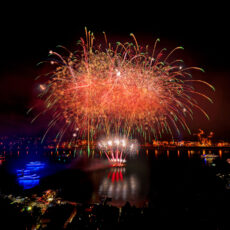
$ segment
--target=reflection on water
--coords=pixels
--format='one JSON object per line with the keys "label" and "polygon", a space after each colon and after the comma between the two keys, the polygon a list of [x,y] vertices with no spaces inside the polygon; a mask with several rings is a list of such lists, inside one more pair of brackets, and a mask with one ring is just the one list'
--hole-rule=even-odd
{"label": "reflection on water", "polygon": [[120,168],[110,168],[109,172],[108,170],[107,170],[99,185],[98,194],[100,198],[108,198],[112,201],[110,203],[114,205],[124,205],[127,201],[131,203],[131,204],[135,203],[136,205],[140,199],[140,181],[137,175],[133,173],[128,173],[126,172],[126,168],[122,167]]}
{"label": "reflection on water", "polygon": [[34,187],[38,185],[40,181],[40,175],[39,175],[41,171],[42,170],[44,169],[46,165],[44,162],[37,161],[33,161],[28,163],[27,163],[24,168],[20,169],[16,169],[17,180],[18,184],[22,186],[25,189],[29,189]]}
{"label": "reflection on water", "polygon": [[[110,205],[123,206],[127,201],[131,204],[140,207],[153,198],[157,194],[168,191],[168,178],[174,173],[173,180],[181,178],[189,182],[191,177],[186,178],[187,173],[189,176],[191,171],[187,172],[187,165],[191,165],[191,168],[200,166],[195,164],[202,163],[202,167],[210,168],[218,170],[218,165],[221,162],[230,163],[229,149],[153,149],[149,149],[140,149],[136,155],[128,158],[126,167],[109,168],[102,162],[106,161],[105,155],[101,155],[97,152],[89,157],[90,160],[88,165],[83,162],[85,155],[80,152],[78,155],[61,153],[57,154],[51,152],[45,153],[43,158],[35,156],[37,154],[22,155],[14,157],[10,155],[0,158],[0,168],[3,170],[9,170],[11,174],[16,175],[16,180],[17,184],[21,185],[23,189],[30,189],[40,184],[42,189],[45,178],[60,171],[64,173],[57,174],[57,183],[60,188],[65,188],[62,183],[58,184],[59,180],[59,175],[63,176],[67,189],[71,190],[74,186],[82,189],[83,193],[89,192],[89,202],[96,203],[106,198],[111,198]],[[71,177],[65,177],[65,172],[69,170],[69,165],[76,161],[83,167],[71,167],[72,172]],[[222,167],[221,176],[224,174],[226,183],[230,188],[230,182],[226,178],[230,178],[229,168],[223,173]],[[69,163],[58,159],[68,159]],[[83,183],[79,182],[79,178],[82,178]],[[52,188],[48,182],[47,188]],[[90,190],[87,183],[90,183]],[[173,181],[171,185],[174,189]],[[183,181],[182,185],[187,184]],[[79,200],[82,198],[79,195]],[[9,167],[5,167],[7,164]]]}

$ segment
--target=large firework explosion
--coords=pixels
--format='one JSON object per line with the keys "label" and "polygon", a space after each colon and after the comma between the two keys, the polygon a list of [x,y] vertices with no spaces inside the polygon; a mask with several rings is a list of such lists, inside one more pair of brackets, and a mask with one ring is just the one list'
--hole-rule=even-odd
{"label": "large firework explosion", "polygon": [[141,136],[145,138],[151,137],[157,139],[164,133],[168,133],[173,137],[175,133],[179,133],[182,128],[190,131],[186,121],[187,117],[193,117],[193,111],[198,110],[208,118],[207,114],[200,106],[194,95],[197,95],[211,101],[211,99],[202,93],[197,91],[193,88],[194,82],[201,83],[214,89],[211,85],[206,82],[199,80],[192,80],[190,72],[191,69],[204,71],[201,68],[193,67],[186,68],[181,65],[182,60],[172,60],[171,56],[177,49],[184,49],[181,47],[177,47],[167,54],[164,48],[156,54],[156,46],[159,39],[155,40],[153,50],[149,51],[148,46],[144,47],[139,46],[134,35],[132,33],[133,43],[128,42],[124,43],[117,42],[115,46],[111,45],[107,40],[106,34],[104,33],[105,41],[103,45],[94,45],[95,38],[93,34],[85,29],[85,39],[81,38],[78,44],[81,50],[72,53],[68,51],[68,55],[64,56],[54,51],[50,51],[51,64],[55,66],[54,71],[46,74],[47,80],[45,84],[41,88],[43,91],[40,96],[44,99],[46,111],[52,111],[52,119],[49,124],[47,132],[58,123],[64,123],[57,136],[61,139],[65,133],[70,131],[78,130],[78,135],[85,139],[91,140],[95,139],[102,134],[108,136],[111,134],[118,135],[125,135],[126,137]]}

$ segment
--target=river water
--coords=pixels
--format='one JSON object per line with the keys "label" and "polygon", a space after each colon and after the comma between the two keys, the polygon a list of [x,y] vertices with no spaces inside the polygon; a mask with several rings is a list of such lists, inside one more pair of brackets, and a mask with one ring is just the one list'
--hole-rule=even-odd
{"label": "river water", "polygon": [[[206,197],[217,196],[221,190],[228,190],[228,173],[230,173],[230,167],[226,160],[230,157],[230,150],[218,149],[207,150],[197,149],[177,150],[141,149],[138,153],[127,158],[127,164],[123,167],[108,167],[106,157],[96,154],[88,160],[86,155],[80,155],[76,154],[75,157],[64,158],[49,152],[34,152],[15,154],[14,153],[8,154],[5,160],[0,162],[0,191],[7,193],[14,193],[23,194],[38,193],[50,189],[59,189],[61,198],[79,202],[98,203],[106,201],[109,204],[120,207],[126,204],[127,202],[138,207],[142,207],[150,204],[171,205],[189,202],[198,197]],[[101,163],[102,167],[87,167],[99,163]],[[208,157],[201,157],[210,154],[217,156],[212,158]]]}

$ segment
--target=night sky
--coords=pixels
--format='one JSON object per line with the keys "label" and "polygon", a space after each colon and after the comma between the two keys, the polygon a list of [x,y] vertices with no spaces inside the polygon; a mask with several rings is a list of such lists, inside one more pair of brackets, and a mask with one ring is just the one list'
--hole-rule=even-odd
{"label": "night sky", "polygon": [[1,23],[0,32],[1,47],[0,90],[0,135],[41,135],[47,126],[46,122],[42,121],[31,124],[32,115],[25,114],[36,100],[37,84],[35,77],[44,71],[44,67],[37,67],[36,64],[41,61],[46,60],[50,49],[54,49],[58,45],[63,45],[73,50],[76,42],[84,33],[84,26],[95,33],[96,40],[105,31],[110,41],[122,41],[131,40],[129,34],[134,33],[139,43],[144,45],[151,44],[159,37],[162,41],[157,45],[161,48],[168,46],[168,50],[177,46],[182,46],[186,49],[176,54],[184,59],[186,65],[198,66],[205,69],[205,73],[193,71],[193,78],[205,80],[213,85],[217,89],[214,94],[210,89],[206,93],[213,99],[214,104],[207,103],[203,106],[211,117],[209,122],[202,115],[196,116],[193,122],[189,123],[194,133],[200,127],[207,132],[214,131],[216,139],[223,140],[230,140],[230,110],[229,106],[230,92],[229,88],[230,80],[229,52],[230,48],[229,23],[229,14],[227,5],[218,3],[200,4],[193,1],[193,5],[174,3],[170,5],[165,1],[161,4],[152,4],[143,1],[137,2],[133,1],[126,5],[117,2],[102,4],[97,2],[93,5],[89,2],[74,5],[65,1],[61,3],[47,4],[38,1],[32,5],[9,3],[1,8],[2,12],[0,16]]}

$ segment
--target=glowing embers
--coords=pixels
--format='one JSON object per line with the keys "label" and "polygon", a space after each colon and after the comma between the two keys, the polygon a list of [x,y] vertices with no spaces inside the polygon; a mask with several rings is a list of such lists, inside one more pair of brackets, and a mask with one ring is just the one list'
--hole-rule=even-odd
{"label": "glowing embers", "polygon": [[135,140],[130,140],[124,137],[125,138],[117,137],[106,137],[108,138],[101,139],[98,143],[98,145],[99,149],[103,151],[108,159],[112,164],[112,166],[117,167],[121,167],[125,165],[126,163],[126,158],[128,154],[131,154],[137,151],[139,147],[139,145],[137,141]]}

